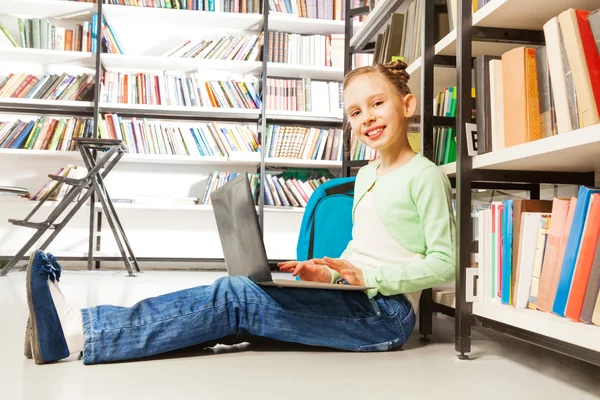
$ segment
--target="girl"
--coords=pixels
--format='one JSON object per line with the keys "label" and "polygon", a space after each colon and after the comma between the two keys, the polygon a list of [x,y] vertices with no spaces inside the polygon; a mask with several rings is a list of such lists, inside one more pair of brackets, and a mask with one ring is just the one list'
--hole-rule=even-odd
{"label": "girl", "polygon": [[407,85],[409,77],[405,63],[399,61],[389,64],[358,68],[348,73],[344,81],[344,108],[352,131],[362,142],[378,151],[380,158],[361,169],[356,178],[353,212],[354,225],[352,239],[340,259],[324,258],[300,262],[292,261],[279,264],[280,269],[304,280],[370,286],[375,288],[366,292],[260,287],[244,277],[224,277],[209,286],[201,286],[143,300],[130,308],[105,305],[76,311],[66,302],[58,286],[61,269],[55,258],[40,251],[32,255],[27,273],[27,285],[30,320],[26,334],[25,353],[39,364],[56,361],[74,354],[82,355],[83,364],[90,364],[140,358],[190,346],[233,342],[258,337],[352,351],[383,351],[399,348],[408,338],[413,330],[421,290],[452,281],[455,275],[455,224],[452,211],[449,179],[431,162],[412,151],[407,138],[407,121],[415,114],[416,102]]}

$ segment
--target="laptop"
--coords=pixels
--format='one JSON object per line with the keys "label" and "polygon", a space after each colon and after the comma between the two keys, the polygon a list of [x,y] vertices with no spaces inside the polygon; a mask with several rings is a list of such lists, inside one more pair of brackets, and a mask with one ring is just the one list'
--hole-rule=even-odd
{"label": "laptop", "polygon": [[372,287],[341,284],[336,284],[283,279],[274,280],[271,273],[252,195],[248,178],[246,173],[242,173],[211,193],[211,199],[225,259],[227,271],[230,276],[246,276],[257,284],[267,286],[318,289],[364,291]]}

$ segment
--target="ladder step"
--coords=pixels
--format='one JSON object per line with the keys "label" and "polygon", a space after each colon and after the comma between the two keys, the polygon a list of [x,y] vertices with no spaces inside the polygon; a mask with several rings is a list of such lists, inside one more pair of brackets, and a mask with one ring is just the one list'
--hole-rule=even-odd
{"label": "ladder step", "polygon": [[10,219],[7,221],[12,224],[17,226],[21,226],[36,229],[56,229],[61,225],[59,224],[52,224],[46,221],[42,222],[33,222],[20,220]]}
{"label": "ladder step", "polygon": [[60,176],[52,174],[49,174],[48,177],[56,181],[64,183],[69,185],[76,186],[83,186],[87,184],[86,179],[77,179],[69,178],[64,176]]}

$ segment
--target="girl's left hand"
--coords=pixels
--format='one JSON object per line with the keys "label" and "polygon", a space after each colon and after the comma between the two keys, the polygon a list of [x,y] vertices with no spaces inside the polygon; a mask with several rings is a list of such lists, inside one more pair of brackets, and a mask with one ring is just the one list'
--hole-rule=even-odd
{"label": "girl's left hand", "polygon": [[312,261],[316,264],[326,265],[333,270],[337,271],[346,281],[352,285],[363,286],[365,285],[363,271],[349,262],[345,260],[333,258],[325,257],[322,259],[315,259]]}

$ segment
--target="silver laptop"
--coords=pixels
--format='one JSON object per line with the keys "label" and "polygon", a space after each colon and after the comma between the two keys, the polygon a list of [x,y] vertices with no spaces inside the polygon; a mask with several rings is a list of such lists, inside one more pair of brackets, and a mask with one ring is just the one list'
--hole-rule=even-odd
{"label": "silver laptop", "polygon": [[283,287],[340,290],[358,290],[363,291],[372,288],[364,286],[301,281],[287,279],[273,280],[269,265],[263,240],[260,232],[257,215],[251,192],[248,178],[246,173],[242,173],[211,193],[211,198],[228,273],[231,276],[245,276],[260,285]]}

